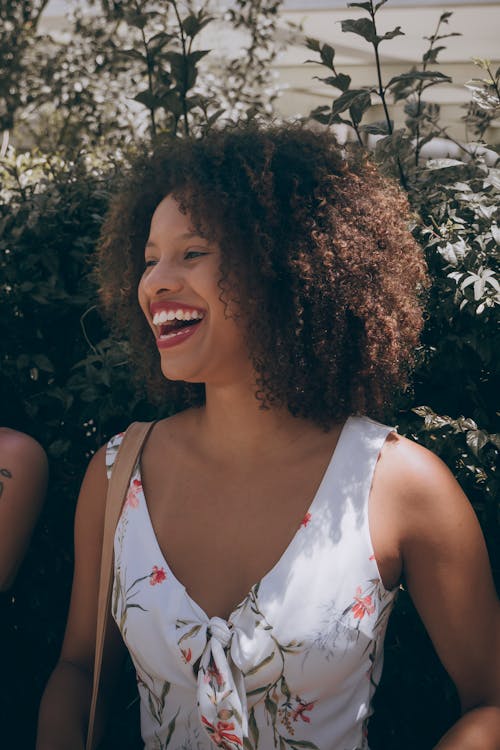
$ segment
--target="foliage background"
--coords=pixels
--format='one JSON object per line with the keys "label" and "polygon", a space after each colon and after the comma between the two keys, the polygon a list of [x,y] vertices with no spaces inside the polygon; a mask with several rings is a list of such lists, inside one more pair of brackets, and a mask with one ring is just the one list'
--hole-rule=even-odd
{"label": "foliage background", "polygon": [[[178,138],[239,119],[273,119],[274,87],[269,67],[278,50],[279,1],[238,0],[224,17],[209,0],[196,5],[136,0],[96,0],[92,16],[74,13],[71,39],[54,39],[38,32],[39,19],[47,0],[26,0],[15,4],[0,0],[0,127],[4,132],[0,173],[0,423],[33,434],[47,450],[51,463],[51,482],[45,507],[28,555],[12,591],[1,598],[0,631],[4,677],[0,684],[0,725],[5,746],[33,748],[38,700],[60,648],[71,581],[73,516],[78,489],[89,456],[110,436],[134,420],[156,417],[130,374],[125,344],[111,338],[98,312],[95,287],[89,275],[93,251],[116,173],[128,161],[138,143],[161,137]],[[459,144],[463,159],[424,161],[421,148],[436,135],[443,137],[438,105],[426,103],[425,90],[447,78],[437,70],[439,55],[449,31],[450,13],[442,13],[420,66],[385,83],[378,49],[404,31],[399,28],[380,37],[376,27],[380,3],[352,3],[366,15],[343,23],[342,32],[359,34],[374,51],[374,87],[354,89],[349,78],[335,67],[335,48],[310,39],[309,51],[325,68],[324,85],[331,88],[332,104],[311,113],[311,121],[327,127],[346,121],[358,142],[376,141],[374,156],[383,170],[400,181],[414,208],[414,232],[425,247],[433,281],[415,386],[386,418],[407,434],[432,448],[448,463],[472,501],[485,533],[497,582],[500,578],[498,455],[500,451],[498,403],[498,330],[500,231],[498,224],[500,172],[496,165],[498,149],[482,142],[489,119],[499,115],[499,72],[481,60],[477,81],[471,83],[472,103],[464,115],[477,140],[474,144]],[[385,671],[369,733],[373,750],[426,750],[457,716],[457,698],[437,659],[411,603],[403,589],[390,624]],[[132,678],[124,681],[106,748],[137,748],[137,720]],[[247,51],[234,60],[222,60],[203,49],[203,28],[220,23],[227,33],[241,33]],[[397,100],[406,100],[406,128],[395,131],[389,109]],[[383,101],[385,121],[365,126],[363,118],[375,101]],[[165,404],[165,413],[175,410],[176,404]]]}

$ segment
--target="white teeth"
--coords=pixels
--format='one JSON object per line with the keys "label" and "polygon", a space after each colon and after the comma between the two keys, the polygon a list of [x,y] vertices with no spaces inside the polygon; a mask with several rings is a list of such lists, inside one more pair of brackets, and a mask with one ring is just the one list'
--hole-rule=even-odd
{"label": "white teeth", "polygon": [[171,309],[170,311],[163,310],[156,312],[153,317],[153,325],[158,326],[174,320],[184,321],[197,320],[201,320],[205,315],[201,312],[196,310],[186,311],[179,309],[175,311]]}

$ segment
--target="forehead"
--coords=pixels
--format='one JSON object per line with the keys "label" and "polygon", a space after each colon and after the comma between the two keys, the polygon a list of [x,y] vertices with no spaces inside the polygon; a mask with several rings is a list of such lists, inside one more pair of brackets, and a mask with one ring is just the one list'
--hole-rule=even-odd
{"label": "forehead", "polygon": [[157,241],[166,237],[176,237],[187,233],[194,234],[190,215],[181,211],[178,201],[169,194],[159,203],[154,212],[151,220],[149,238],[152,241]]}

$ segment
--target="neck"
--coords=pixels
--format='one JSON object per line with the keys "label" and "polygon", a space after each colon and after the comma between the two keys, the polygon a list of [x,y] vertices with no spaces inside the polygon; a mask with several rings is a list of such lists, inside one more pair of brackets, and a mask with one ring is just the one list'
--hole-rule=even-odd
{"label": "neck", "polygon": [[199,438],[209,452],[221,456],[230,461],[242,456],[252,457],[277,452],[285,445],[289,445],[313,430],[320,430],[307,420],[295,418],[284,408],[275,407],[263,409],[255,394],[255,385],[236,384],[228,387],[207,387],[205,408],[199,410],[197,429]]}

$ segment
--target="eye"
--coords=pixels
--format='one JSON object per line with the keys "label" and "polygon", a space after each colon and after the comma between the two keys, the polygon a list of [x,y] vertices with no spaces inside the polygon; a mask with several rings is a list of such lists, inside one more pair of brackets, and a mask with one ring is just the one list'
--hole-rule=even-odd
{"label": "eye", "polygon": [[157,262],[157,260],[153,259],[146,259],[144,265],[144,266],[146,269],[154,266]]}
{"label": "eye", "polygon": [[208,254],[208,251],[195,249],[190,249],[185,252],[184,257],[185,260],[193,260],[204,256]]}

